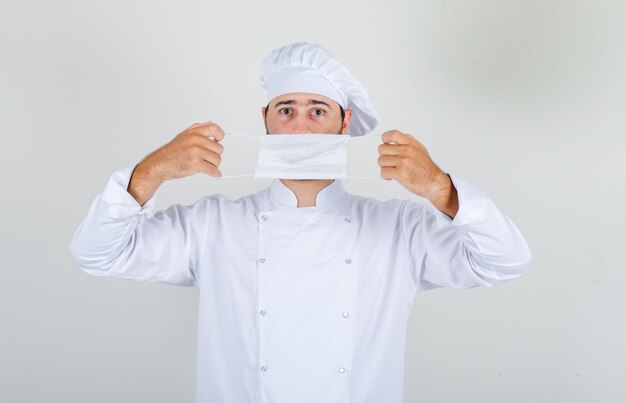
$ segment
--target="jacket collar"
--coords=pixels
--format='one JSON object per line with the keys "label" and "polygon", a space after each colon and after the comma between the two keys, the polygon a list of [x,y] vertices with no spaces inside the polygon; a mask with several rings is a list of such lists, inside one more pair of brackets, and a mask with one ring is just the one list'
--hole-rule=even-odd
{"label": "jacket collar", "polygon": [[[274,178],[269,188],[269,196],[273,203],[278,206],[284,207],[297,208],[297,198],[293,191],[281,182],[280,179]],[[330,207],[338,201],[340,197],[346,194],[341,181],[336,179],[327,186],[320,190],[316,197],[316,207],[321,208]]]}

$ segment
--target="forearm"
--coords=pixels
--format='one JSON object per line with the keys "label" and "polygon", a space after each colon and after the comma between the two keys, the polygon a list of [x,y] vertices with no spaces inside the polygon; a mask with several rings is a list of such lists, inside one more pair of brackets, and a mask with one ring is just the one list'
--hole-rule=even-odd
{"label": "forearm", "polygon": [[127,191],[137,202],[142,207],[148,199],[149,200],[164,181],[155,171],[155,166],[151,157],[152,156],[148,156],[136,166],[131,176],[128,186]]}
{"label": "forearm", "polygon": [[452,219],[454,219],[459,209],[459,203],[457,191],[451,179],[448,174],[444,174],[440,182],[433,188],[435,189],[427,198],[432,204],[432,205]]}

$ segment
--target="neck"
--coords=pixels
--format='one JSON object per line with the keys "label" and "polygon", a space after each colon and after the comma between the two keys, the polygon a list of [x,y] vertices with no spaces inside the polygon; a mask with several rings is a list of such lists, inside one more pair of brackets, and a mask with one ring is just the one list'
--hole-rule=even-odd
{"label": "neck", "polygon": [[305,207],[316,206],[316,198],[319,192],[334,181],[333,179],[317,180],[305,180],[283,179],[279,180],[295,194],[298,202],[298,207]]}

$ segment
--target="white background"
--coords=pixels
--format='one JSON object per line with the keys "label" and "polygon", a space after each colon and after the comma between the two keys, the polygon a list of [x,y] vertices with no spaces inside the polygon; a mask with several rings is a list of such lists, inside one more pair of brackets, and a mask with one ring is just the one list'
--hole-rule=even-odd
{"label": "white background", "polygon": [[[230,132],[262,133],[260,109],[267,102],[259,83],[258,64],[270,50],[298,40],[318,42],[338,57],[365,85],[384,120],[375,133],[395,128],[417,136],[441,168],[481,187],[516,224],[528,240],[535,260],[524,276],[500,287],[465,290],[440,289],[418,294],[410,319],[405,366],[405,402],[625,402],[626,346],[624,212],[626,162],[626,4],[622,1],[494,0],[282,1],[229,2],[197,1],[0,1],[0,119],[2,134],[1,183],[0,358],[0,402],[193,402],[195,391],[195,352],[198,293],[196,289],[94,277],[81,272],[67,250],[72,234],[113,171],[131,165],[193,123],[212,119]],[[268,181],[248,179],[221,180],[199,175],[166,184],[158,191],[157,208],[192,203],[203,195],[219,192],[235,198],[267,186]],[[343,183],[349,192],[382,199],[415,197],[395,182],[349,179]],[[229,161],[255,157],[241,146],[227,149]],[[363,171],[375,167],[375,159],[361,159]]]}

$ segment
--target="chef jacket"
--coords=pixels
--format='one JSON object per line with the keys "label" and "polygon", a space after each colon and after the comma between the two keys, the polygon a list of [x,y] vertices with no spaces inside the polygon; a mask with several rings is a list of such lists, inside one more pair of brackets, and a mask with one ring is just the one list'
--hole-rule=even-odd
{"label": "chef jacket", "polygon": [[479,188],[450,174],[459,198],[459,211],[452,220],[426,200],[421,203],[395,199],[383,201],[347,193],[338,179],[318,192],[315,206],[297,208],[297,196],[277,178],[267,188],[233,201],[221,194],[208,195],[187,206],[176,204],[154,214],[155,195],[142,206],[126,191],[134,166],[115,171],[76,231],[70,245],[71,254],[84,271],[95,275],[199,287],[199,318],[197,338],[197,402],[276,403],[402,403],[406,326],[416,291],[440,287],[467,288],[477,286],[492,286],[520,275],[532,259],[527,243],[517,228]]}

